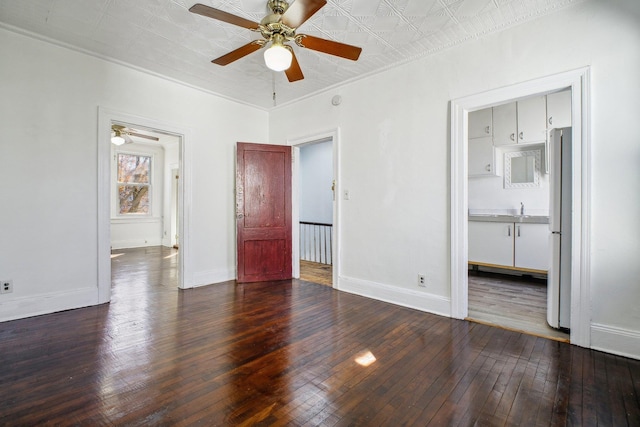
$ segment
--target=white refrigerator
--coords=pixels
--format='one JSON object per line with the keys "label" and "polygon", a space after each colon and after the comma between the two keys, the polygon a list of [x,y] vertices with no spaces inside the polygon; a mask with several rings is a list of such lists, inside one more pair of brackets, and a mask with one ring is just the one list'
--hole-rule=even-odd
{"label": "white refrigerator", "polygon": [[548,147],[548,160],[550,184],[550,215],[549,219],[551,256],[548,273],[547,300],[547,322],[554,328],[565,330],[570,330],[571,286],[571,236],[572,214],[572,175],[571,128],[551,129]]}

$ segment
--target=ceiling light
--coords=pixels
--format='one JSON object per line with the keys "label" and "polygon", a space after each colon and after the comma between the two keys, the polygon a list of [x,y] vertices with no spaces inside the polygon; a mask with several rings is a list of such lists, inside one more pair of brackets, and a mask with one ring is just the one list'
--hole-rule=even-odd
{"label": "ceiling light", "polygon": [[113,144],[117,146],[119,146],[125,144],[133,143],[134,142],[131,138],[128,133],[122,130],[123,129],[114,128],[112,133],[111,142]]}
{"label": "ceiling light", "polygon": [[111,137],[111,143],[118,146],[122,145],[125,143],[125,139],[120,135],[120,132],[116,131],[115,136]]}
{"label": "ceiling light", "polygon": [[282,37],[275,37],[271,47],[264,51],[264,56],[265,62],[267,67],[274,71],[283,71],[287,69],[291,66],[292,58],[292,54],[288,47],[285,47],[282,43]]}

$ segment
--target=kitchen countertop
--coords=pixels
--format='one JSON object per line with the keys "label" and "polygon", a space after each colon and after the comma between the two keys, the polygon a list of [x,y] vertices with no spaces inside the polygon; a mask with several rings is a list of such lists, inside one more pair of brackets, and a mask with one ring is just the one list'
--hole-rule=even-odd
{"label": "kitchen countertop", "polygon": [[470,214],[468,217],[469,221],[488,222],[522,223],[547,224],[549,223],[549,216],[523,215],[494,214]]}

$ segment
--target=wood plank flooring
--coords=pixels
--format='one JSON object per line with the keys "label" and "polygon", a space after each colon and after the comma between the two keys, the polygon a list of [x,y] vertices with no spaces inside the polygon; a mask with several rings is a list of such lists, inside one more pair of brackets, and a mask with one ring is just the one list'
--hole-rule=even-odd
{"label": "wood plank flooring", "polygon": [[[563,343],[480,324],[441,317],[334,290],[329,287],[298,280],[245,284],[228,282],[182,291],[174,287],[175,250],[154,248],[124,252],[113,259],[113,298],[110,304],[0,323],[0,426],[73,425],[162,426],[459,426],[640,425],[640,361],[593,351]],[[356,363],[354,358],[368,354],[368,367]]]}
{"label": "wood plank flooring", "polygon": [[333,282],[332,273],[332,265],[323,264],[309,261],[300,260],[300,279],[311,282],[325,285],[332,286]]}
{"label": "wood plank flooring", "polygon": [[544,280],[493,273],[470,271],[468,283],[468,319],[553,339],[569,342],[569,333],[551,328],[546,322],[547,303],[546,284]]}

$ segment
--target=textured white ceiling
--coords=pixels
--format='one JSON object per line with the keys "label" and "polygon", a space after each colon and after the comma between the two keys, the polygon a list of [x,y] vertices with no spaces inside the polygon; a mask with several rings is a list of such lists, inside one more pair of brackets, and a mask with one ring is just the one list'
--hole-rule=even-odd
{"label": "textured white ceiling", "polygon": [[224,67],[212,64],[212,60],[261,36],[243,28],[190,13],[187,9],[197,2],[258,22],[267,14],[267,0],[0,0],[0,21],[10,29],[24,30],[113,59],[246,103],[267,109],[273,106],[272,91],[275,82],[278,105],[363,76],[540,17],[582,0],[332,0],[298,29],[297,33],[308,34],[362,47],[360,59],[356,62],[294,46],[305,79],[290,84],[283,73],[274,73],[265,67],[261,50]]}

